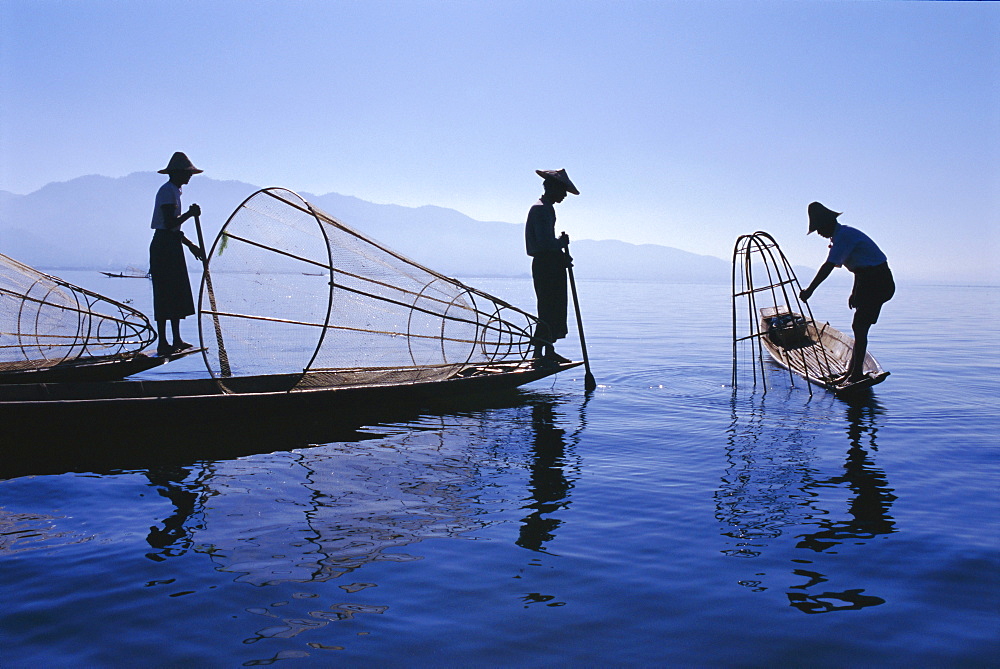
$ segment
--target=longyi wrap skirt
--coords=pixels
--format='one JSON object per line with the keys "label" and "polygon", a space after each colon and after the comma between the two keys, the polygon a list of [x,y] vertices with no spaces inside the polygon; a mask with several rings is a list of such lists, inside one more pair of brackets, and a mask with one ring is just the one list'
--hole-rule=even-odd
{"label": "longyi wrap skirt", "polygon": [[194,303],[184,254],[183,235],[180,231],[156,230],[150,246],[150,276],[152,281],[154,320],[159,321],[182,319],[195,313]]}
{"label": "longyi wrap skirt", "polygon": [[537,303],[537,315],[539,319],[535,334],[536,339],[550,343],[565,337],[568,333],[567,320],[567,310],[568,306],[566,256],[561,252],[548,252],[535,255],[532,262],[532,274]]}

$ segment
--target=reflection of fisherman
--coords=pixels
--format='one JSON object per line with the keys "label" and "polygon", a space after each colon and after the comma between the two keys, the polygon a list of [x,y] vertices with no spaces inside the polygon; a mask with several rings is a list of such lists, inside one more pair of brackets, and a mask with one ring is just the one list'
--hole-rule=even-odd
{"label": "reflection of fisherman", "polygon": [[[158,355],[167,355],[192,347],[181,339],[179,324],[180,320],[195,313],[194,303],[182,246],[186,245],[200,261],[201,250],[184,236],[180,226],[189,218],[200,215],[200,209],[197,204],[192,204],[187,212],[182,213],[181,188],[188,183],[193,174],[201,173],[182,152],[175,152],[170,160],[168,166],[158,173],[169,175],[169,181],[161,186],[157,192],[151,226],[155,231],[150,247],[150,276],[152,281],[154,316],[157,323],[159,341],[157,349]],[[169,319],[172,327],[173,345],[167,344],[166,323]]]}
{"label": "reflection of fisherman", "polygon": [[864,360],[867,349],[869,329],[878,319],[882,305],[893,297],[895,284],[885,255],[869,237],[857,229],[839,223],[836,218],[840,215],[816,201],[808,206],[809,224],[809,233],[816,231],[821,236],[832,240],[827,260],[819,269],[809,286],[800,292],[801,299],[808,301],[817,287],[827,278],[835,267],[844,266],[855,275],[853,290],[849,298],[849,307],[855,310],[853,325],[855,344],[847,372],[847,383],[853,383],[864,378]]}
{"label": "reflection of fisherman", "polygon": [[539,201],[530,208],[526,221],[525,236],[527,254],[533,257],[532,274],[537,303],[538,321],[534,335],[534,357],[559,362],[570,362],[555,352],[554,342],[567,336],[567,268],[571,260],[567,250],[569,239],[564,233],[559,237],[554,236],[556,219],[554,204],[562,202],[568,193],[580,194],[564,170],[535,170],[544,180],[544,192]]}
{"label": "reflection of fisherman", "polygon": [[880,416],[884,411],[878,403],[870,398],[849,398],[846,414],[848,420],[847,429],[849,444],[843,475],[815,481],[810,487],[830,488],[845,483],[852,492],[848,509],[849,517],[839,521],[830,514],[820,516],[816,524],[821,528],[818,532],[803,535],[796,547],[807,548],[821,552],[851,540],[866,539],[895,532],[895,523],[889,512],[896,498],[885,473],[876,467],[864,443],[866,435],[872,451],[877,451],[876,437]]}
{"label": "reflection of fisherman", "polygon": [[529,484],[532,502],[524,507],[533,511],[523,520],[516,544],[523,548],[542,552],[546,543],[554,538],[556,529],[562,523],[554,514],[568,506],[567,497],[573,484],[565,476],[565,430],[558,426],[553,402],[541,398],[532,406],[533,450]]}

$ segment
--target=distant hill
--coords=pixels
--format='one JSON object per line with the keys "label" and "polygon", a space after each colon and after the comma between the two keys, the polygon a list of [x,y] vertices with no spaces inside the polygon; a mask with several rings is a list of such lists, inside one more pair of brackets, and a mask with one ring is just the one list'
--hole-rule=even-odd
{"label": "distant hill", "polygon": [[[25,196],[0,191],[0,252],[39,268],[107,270],[147,266],[153,196],[165,177],[155,173],[137,173],[121,178],[85,176],[67,182],[53,183]],[[460,276],[520,276],[530,274],[530,261],[523,250],[523,223],[479,222],[457,211],[434,206],[411,207],[377,204],[334,193],[317,195],[302,192],[303,198],[350,226],[422,264],[446,274]],[[573,240],[572,247],[579,278],[654,280],[681,282],[729,281],[730,262],[659,245],[635,245],[620,241]],[[233,210],[259,187],[233,181],[218,181],[199,175],[185,189],[184,206],[196,202],[202,207],[206,241],[209,245]],[[187,235],[194,240],[194,227],[186,223]]]}

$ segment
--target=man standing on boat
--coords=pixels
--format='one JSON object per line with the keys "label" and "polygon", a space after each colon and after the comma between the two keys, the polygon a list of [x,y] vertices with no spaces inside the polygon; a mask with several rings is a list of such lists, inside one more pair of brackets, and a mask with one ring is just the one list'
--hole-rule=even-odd
{"label": "man standing on boat", "polygon": [[535,170],[542,179],[544,191],[539,201],[530,208],[526,221],[525,236],[527,254],[532,257],[532,274],[537,303],[538,321],[534,335],[534,357],[559,363],[570,361],[554,352],[554,342],[565,337],[568,333],[567,318],[567,269],[572,261],[568,252],[569,238],[564,232],[558,239],[555,234],[556,215],[554,205],[563,201],[568,192],[579,196],[579,192],[568,176],[565,169],[555,170]]}
{"label": "man standing on boat", "polygon": [[809,286],[800,292],[801,299],[808,301],[817,287],[827,278],[835,267],[844,266],[854,274],[854,284],[848,303],[855,312],[852,325],[855,343],[845,380],[849,384],[864,379],[864,359],[866,354],[870,327],[877,322],[882,305],[891,299],[895,291],[893,276],[887,263],[887,257],[869,237],[857,229],[839,223],[837,219],[841,213],[833,211],[818,202],[813,202],[808,206],[809,228],[807,235],[815,231],[821,236],[832,240],[827,260],[819,269]]}
{"label": "man standing on boat", "polygon": [[[181,188],[189,182],[192,175],[203,171],[196,168],[183,152],[175,152],[166,167],[158,172],[169,176],[169,180],[157,191],[151,226],[155,231],[150,247],[150,277],[152,281],[154,317],[157,323],[158,339],[157,355],[164,356],[192,347],[180,336],[180,320],[195,313],[193,298],[182,246],[187,246],[196,257],[201,261],[201,249],[186,238],[181,230],[181,225],[189,218],[200,215],[200,209],[197,204],[192,204],[186,212],[182,213]],[[172,324],[173,345],[167,343],[166,330],[167,320]]]}

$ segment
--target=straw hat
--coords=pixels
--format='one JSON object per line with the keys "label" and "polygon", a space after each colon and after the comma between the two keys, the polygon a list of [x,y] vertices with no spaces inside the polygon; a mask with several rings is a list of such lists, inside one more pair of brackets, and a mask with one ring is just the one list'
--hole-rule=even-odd
{"label": "straw hat", "polygon": [[568,176],[565,169],[561,169],[559,170],[536,170],[537,174],[544,179],[549,180],[549,179],[554,180],[562,184],[566,187],[567,192],[577,195],[579,195],[579,192]]}
{"label": "straw hat", "polygon": [[175,152],[171,158],[166,168],[159,170],[158,173],[165,174],[169,174],[175,172],[189,172],[193,174],[202,173],[203,170],[196,168],[184,152]]}
{"label": "straw hat", "polygon": [[815,231],[825,223],[830,221],[835,222],[837,218],[843,212],[836,212],[826,207],[818,202],[813,202],[808,205],[809,229],[807,235]]}

